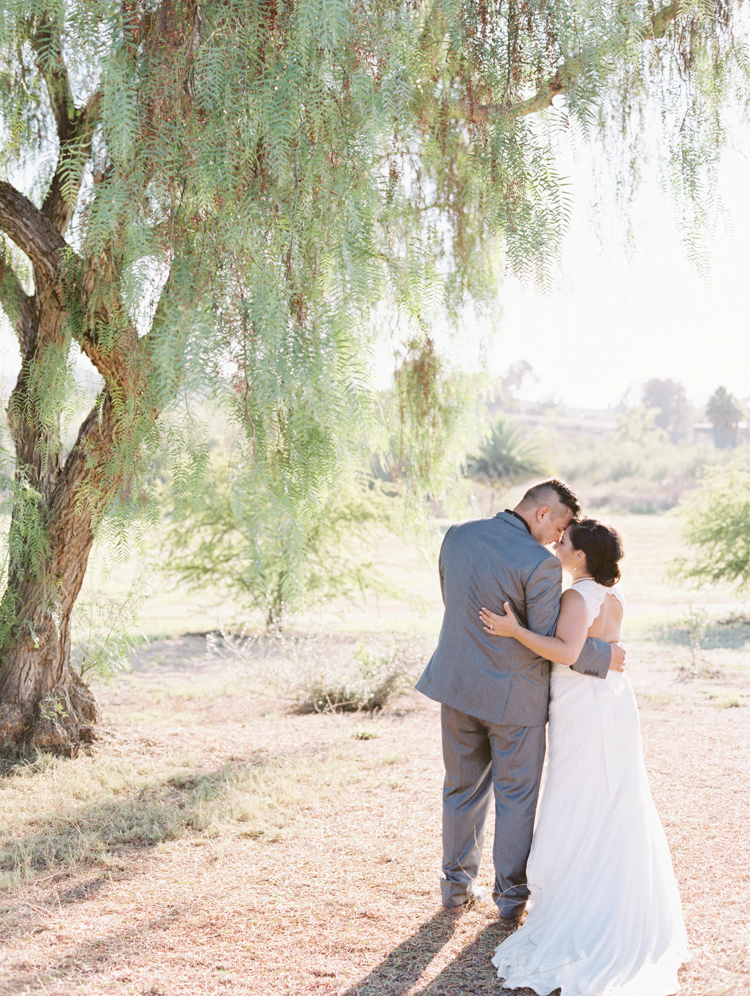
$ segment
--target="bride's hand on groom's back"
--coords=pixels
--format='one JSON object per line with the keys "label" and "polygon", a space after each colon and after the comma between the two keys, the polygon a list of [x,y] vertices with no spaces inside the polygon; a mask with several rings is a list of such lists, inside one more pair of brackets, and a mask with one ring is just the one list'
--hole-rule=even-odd
{"label": "bride's hand on groom's back", "polygon": [[505,615],[500,615],[490,611],[483,607],[480,611],[479,616],[485,631],[496,636],[505,636],[512,637],[516,635],[520,627],[518,620],[513,611],[508,601],[504,602]]}
{"label": "bride's hand on groom's back", "polygon": [[609,670],[619,672],[623,672],[625,667],[625,648],[618,642],[613,642],[609,644],[611,648],[610,666]]}

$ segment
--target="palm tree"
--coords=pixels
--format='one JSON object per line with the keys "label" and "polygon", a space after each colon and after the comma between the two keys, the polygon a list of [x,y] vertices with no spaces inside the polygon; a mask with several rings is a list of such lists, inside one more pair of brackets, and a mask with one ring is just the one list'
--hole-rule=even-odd
{"label": "palm tree", "polygon": [[744,414],[741,406],[737,399],[721,385],[708,401],[706,408],[706,414],[713,427],[712,433],[715,445],[719,448],[731,448],[737,445],[739,423]]}

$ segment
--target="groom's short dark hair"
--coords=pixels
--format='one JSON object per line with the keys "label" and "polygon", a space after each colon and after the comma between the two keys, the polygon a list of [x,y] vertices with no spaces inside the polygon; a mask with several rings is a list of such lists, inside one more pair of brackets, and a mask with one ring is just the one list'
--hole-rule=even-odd
{"label": "groom's short dark hair", "polygon": [[565,506],[572,512],[573,520],[577,520],[581,512],[581,507],[575,494],[569,486],[564,481],[553,477],[540,482],[529,488],[522,498],[520,505],[524,507],[537,508],[545,503],[551,505],[556,504]]}

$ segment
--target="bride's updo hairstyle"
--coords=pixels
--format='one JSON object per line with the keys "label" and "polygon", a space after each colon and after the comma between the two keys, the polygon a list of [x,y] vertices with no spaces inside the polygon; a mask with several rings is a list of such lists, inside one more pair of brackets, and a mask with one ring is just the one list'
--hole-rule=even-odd
{"label": "bride's updo hairstyle", "polygon": [[592,518],[584,518],[572,522],[569,528],[569,537],[574,549],[582,551],[585,555],[587,568],[594,580],[605,587],[612,587],[620,580],[619,562],[624,555],[621,538],[616,529]]}

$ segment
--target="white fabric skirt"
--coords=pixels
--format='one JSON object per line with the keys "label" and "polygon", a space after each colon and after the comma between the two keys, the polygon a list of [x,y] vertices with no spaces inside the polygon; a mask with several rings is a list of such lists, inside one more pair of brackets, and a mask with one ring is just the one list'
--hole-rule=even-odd
{"label": "white fabric skirt", "polygon": [[627,676],[611,671],[605,681],[581,675],[561,665],[553,665],[547,761],[527,872],[531,903],[525,924],[498,947],[492,961],[508,989],[527,987],[544,996],[560,988],[563,996],[665,996],[678,992],[677,969],[687,957],[687,941],[680,900],[666,839],[650,793],[644,764],[636,701]]}

